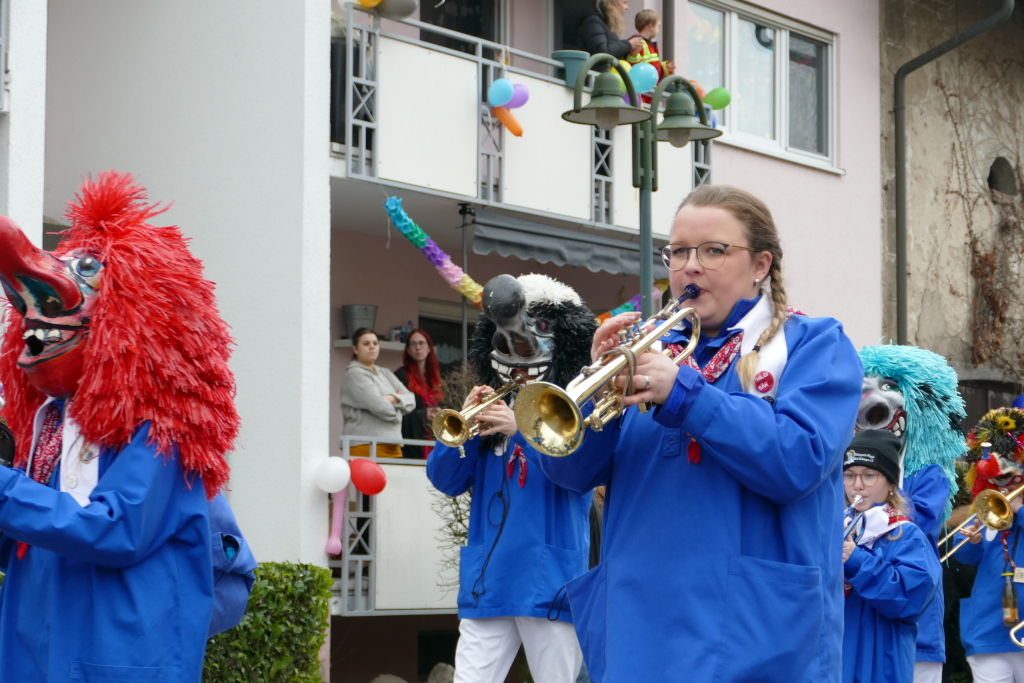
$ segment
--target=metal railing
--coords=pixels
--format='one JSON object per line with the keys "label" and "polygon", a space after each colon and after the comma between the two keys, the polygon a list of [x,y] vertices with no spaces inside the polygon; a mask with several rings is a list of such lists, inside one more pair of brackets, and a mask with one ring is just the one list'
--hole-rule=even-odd
{"label": "metal railing", "polygon": [[[331,613],[337,616],[372,616],[380,613],[375,608],[376,578],[376,497],[362,494],[349,484],[342,526],[342,555],[329,558],[328,565],[334,575],[332,590]],[[370,455],[368,459],[381,464],[417,467],[425,467],[426,460],[395,458],[378,458],[376,454],[378,444],[393,444],[405,446],[435,446],[434,440],[382,439],[352,435],[341,435],[340,442],[343,458],[349,459],[352,445],[370,444]],[[401,611],[388,610],[386,614],[401,614]]]}

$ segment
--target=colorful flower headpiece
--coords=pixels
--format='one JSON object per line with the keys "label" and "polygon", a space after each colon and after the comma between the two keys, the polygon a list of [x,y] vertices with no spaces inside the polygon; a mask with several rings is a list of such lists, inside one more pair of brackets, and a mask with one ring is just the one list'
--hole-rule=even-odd
{"label": "colorful flower headpiece", "polygon": [[983,461],[985,454],[983,443],[990,443],[989,453],[993,455],[997,454],[1024,467],[1024,411],[1016,408],[997,408],[984,415],[977,425],[967,437],[968,451],[966,459],[972,465],[964,479],[974,495],[985,489],[995,487],[988,480],[993,476],[998,476],[998,471],[994,474],[987,472]]}

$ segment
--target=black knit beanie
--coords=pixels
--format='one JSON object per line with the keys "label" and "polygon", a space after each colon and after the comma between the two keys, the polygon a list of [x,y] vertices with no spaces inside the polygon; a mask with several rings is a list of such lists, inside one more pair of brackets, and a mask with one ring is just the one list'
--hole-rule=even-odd
{"label": "black knit beanie", "polygon": [[898,485],[900,476],[899,455],[901,447],[901,442],[892,432],[880,429],[868,429],[857,432],[844,456],[843,465],[844,471],[851,466],[863,466],[881,472],[890,483]]}

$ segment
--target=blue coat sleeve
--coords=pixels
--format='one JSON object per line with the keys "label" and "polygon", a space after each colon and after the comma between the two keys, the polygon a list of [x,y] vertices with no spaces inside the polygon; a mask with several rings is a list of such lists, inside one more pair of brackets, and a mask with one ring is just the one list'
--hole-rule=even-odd
{"label": "blue coat sleeve", "polygon": [[214,579],[214,598],[208,637],[237,626],[244,615],[250,593],[255,582],[255,570],[258,565],[241,531],[225,496],[221,493],[209,502],[210,539]]}
{"label": "blue coat sleeve", "polygon": [[[0,467],[0,531],[16,540],[91,564],[111,568],[123,568],[137,564],[176,533],[173,499],[184,492],[205,497],[202,481],[197,477],[189,482],[176,457],[161,458],[147,443],[148,426],[138,430],[130,443],[118,454],[102,476],[90,497],[90,504],[82,508],[70,495],[40,484],[18,472]],[[101,457],[113,457],[105,452]]]}
{"label": "blue coat sleeve", "polygon": [[[579,449],[570,455],[563,457],[551,457],[537,451],[541,468],[550,480],[561,487],[578,492],[586,492],[598,486],[606,485],[610,483],[614,451],[617,445],[623,421],[629,419],[627,415],[608,423],[601,432],[596,432],[588,428]],[[583,412],[586,416],[593,407],[589,407]],[[637,408],[630,408],[631,412]]]}
{"label": "blue coat sleeve", "polygon": [[902,525],[903,537],[876,545],[873,549],[857,546],[843,567],[846,579],[859,596],[886,618],[915,622],[931,599],[938,583],[941,570],[938,560],[922,532],[910,523]]}
{"label": "blue coat sleeve", "polygon": [[[835,471],[844,448],[851,438],[860,398],[863,379],[862,364],[852,344],[837,321],[814,320],[813,326],[793,348],[781,377],[774,406],[764,399],[744,392],[728,393],[706,382],[693,369],[681,368],[670,399],[655,414],[655,420],[666,426],[681,428],[701,445],[702,453],[714,458],[747,488],[779,504],[792,503],[811,492]],[[688,392],[687,401],[674,396],[678,392]]]}
{"label": "blue coat sleeve", "polygon": [[480,437],[475,437],[462,446],[466,452],[464,457],[458,448],[449,447],[439,442],[428,456],[426,468],[428,478],[433,486],[446,495],[453,497],[463,494],[472,487],[475,476],[476,465],[479,458],[483,456]]}
{"label": "blue coat sleeve", "polygon": [[926,535],[931,536],[937,534],[940,530],[944,510],[950,493],[949,483],[941,469],[938,465],[929,465],[905,480],[906,493],[913,506],[913,521]]}

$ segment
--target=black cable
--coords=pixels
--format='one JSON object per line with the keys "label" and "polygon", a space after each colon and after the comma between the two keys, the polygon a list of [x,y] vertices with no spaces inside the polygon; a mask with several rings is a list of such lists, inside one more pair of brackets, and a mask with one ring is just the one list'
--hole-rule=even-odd
{"label": "black cable", "polygon": [[[510,509],[511,503],[510,491],[507,478],[505,474],[504,457],[502,457],[502,465],[498,472],[501,482],[498,491],[493,494],[487,506],[488,523],[499,528],[485,559],[478,577],[474,583],[471,593],[477,604],[480,596],[486,594],[485,574],[497,545],[503,533]],[[501,501],[502,509],[500,522],[496,523],[491,519],[495,501]],[[510,438],[508,445],[513,447],[512,453],[514,458],[514,445]],[[505,452],[509,452],[507,447]]]}

